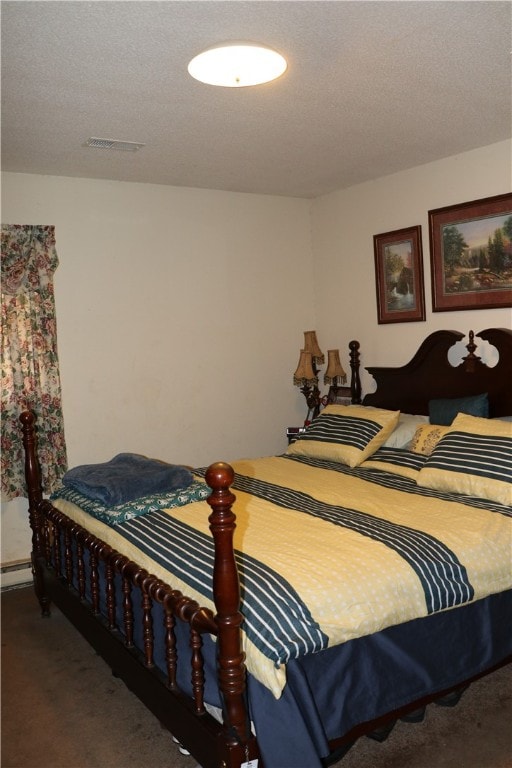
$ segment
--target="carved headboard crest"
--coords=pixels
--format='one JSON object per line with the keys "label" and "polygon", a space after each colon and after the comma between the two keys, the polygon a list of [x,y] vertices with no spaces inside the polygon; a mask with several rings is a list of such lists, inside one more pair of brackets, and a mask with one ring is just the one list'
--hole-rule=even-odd
{"label": "carved headboard crest", "polygon": [[[489,398],[489,416],[512,416],[512,331],[504,328],[489,328],[476,335],[496,348],[499,356],[497,364],[493,366],[487,365],[476,353],[475,333],[469,331],[469,342],[466,346],[468,353],[459,365],[453,365],[449,362],[448,353],[451,347],[462,340],[465,334],[457,331],[443,330],[433,332],[422,343],[413,357],[406,365],[399,367],[366,367],[367,371],[374,377],[377,385],[376,391],[363,397],[364,404],[418,414],[428,414],[428,403],[430,399],[462,397],[487,393]],[[359,357],[359,345],[353,348],[351,343],[351,352]]]}

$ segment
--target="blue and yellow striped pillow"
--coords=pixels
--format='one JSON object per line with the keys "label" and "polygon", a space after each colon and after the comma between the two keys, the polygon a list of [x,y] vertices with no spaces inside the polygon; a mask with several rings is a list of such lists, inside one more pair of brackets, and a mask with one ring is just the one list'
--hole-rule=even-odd
{"label": "blue and yellow striped pillow", "polygon": [[447,433],[436,446],[418,475],[417,482],[420,486],[442,491],[454,492],[491,500],[507,505],[512,505],[512,424],[473,416],[460,413],[455,419]]}
{"label": "blue and yellow striped pillow", "polygon": [[419,472],[427,460],[427,456],[404,449],[390,448],[384,445],[363,462],[360,466],[361,469],[375,469],[402,476],[416,481]]}
{"label": "blue and yellow striped pillow", "polygon": [[320,414],[307,428],[300,438],[289,446],[287,453],[340,462],[354,468],[360,464],[383,444],[397,424],[400,412],[355,405],[344,406],[340,405],[329,405]]}

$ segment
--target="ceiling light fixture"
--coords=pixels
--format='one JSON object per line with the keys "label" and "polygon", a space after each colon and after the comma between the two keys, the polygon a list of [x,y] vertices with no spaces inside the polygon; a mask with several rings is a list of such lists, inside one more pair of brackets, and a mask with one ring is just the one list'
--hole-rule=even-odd
{"label": "ceiling light fixture", "polygon": [[287,63],[283,56],[274,50],[262,45],[253,43],[231,42],[210,48],[199,54],[191,60],[188,66],[188,71],[190,75],[201,82],[211,85],[236,88],[257,85],[271,81],[281,76],[287,68]]}

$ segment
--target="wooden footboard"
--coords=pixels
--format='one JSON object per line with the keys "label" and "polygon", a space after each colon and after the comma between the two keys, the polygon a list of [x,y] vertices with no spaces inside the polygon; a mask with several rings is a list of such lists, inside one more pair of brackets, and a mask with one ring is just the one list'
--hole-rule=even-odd
{"label": "wooden footboard", "polygon": [[[208,502],[212,510],[209,520],[215,548],[213,591],[216,615],[152,575],[68,518],[42,496],[37,450],[35,416],[31,411],[21,414],[32,541],[32,565],[35,591],[44,615],[49,615],[51,602],[55,603],[118,675],[204,768],[236,768],[259,756],[256,740],[251,734],[245,699],[245,668],[241,640],[240,590],[233,549],[234,514],[231,508],[235,498],[230,489],[234,472],[228,464],[216,463],[206,472],[206,481],[213,490]],[[202,636],[206,633],[217,637],[217,677],[224,713],[224,723],[219,723],[205,709],[205,665]],[[189,661],[177,653],[176,622],[188,627],[190,652]],[[190,692],[184,693],[178,683],[178,664],[189,663]],[[155,663],[156,635],[161,632],[165,654],[165,673]],[[161,605],[162,626],[155,626],[154,608]],[[134,637],[137,631],[143,639],[143,649],[135,648]]]}

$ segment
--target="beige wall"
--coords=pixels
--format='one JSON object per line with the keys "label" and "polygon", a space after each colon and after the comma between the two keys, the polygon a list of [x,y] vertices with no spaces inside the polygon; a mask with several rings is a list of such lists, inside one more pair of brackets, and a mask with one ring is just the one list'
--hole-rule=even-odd
{"label": "beige wall", "polygon": [[[304,399],[291,382],[304,330],[314,327],[309,201],[295,199],[147,185],[5,173],[2,186],[2,222],[11,223],[55,224],[59,266],[55,278],[59,350],[69,465],[107,460],[120,451],[131,451],[198,466],[216,460],[275,453],[286,448],[285,427],[304,418]],[[30,546],[19,543],[19,536],[29,542],[23,505],[17,502],[3,506],[3,562],[28,555]]]}
{"label": "beige wall", "polygon": [[[363,364],[405,364],[427,333],[440,328],[478,331],[491,326],[512,326],[509,309],[433,313],[431,306],[428,234],[428,209],[511,191],[511,143],[503,142],[328,195],[314,201],[124,183],[13,174],[3,174],[2,222],[55,224],[60,264],[55,281],[65,422],[70,464],[104,460],[121,451],[135,451],[195,465],[217,460],[283,451],[286,424],[299,424],[304,415],[303,397],[290,383],[305,329],[316,327],[322,348],[339,347],[348,370],[347,344],[353,337],[361,341]],[[372,235],[418,224],[423,228],[427,322],[377,325]],[[3,539],[2,562],[28,556],[29,542],[23,502],[14,502],[2,508]],[[364,386],[371,389],[372,381],[366,376]]]}
{"label": "beige wall", "polygon": [[[489,327],[511,327],[511,313],[509,309],[468,311],[432,312],[428,225],[428,210],[512,191],[511,142],[501,142],[496,144],[415,168],[325,196],[314,201],[312,214],[315,281],[315,302],[318,332],[326,346],[344,346],[353,338],[360,340],[363,365],[400,365],[407,362],[427,334],[438,329],[455,329],[466,333],[471,329],[477,332]],[[373,235],[421,224],[425,281],[426,321],[379,325],[377,321]],[[374,381],[364,376],[366,390],[372,387]]]}

